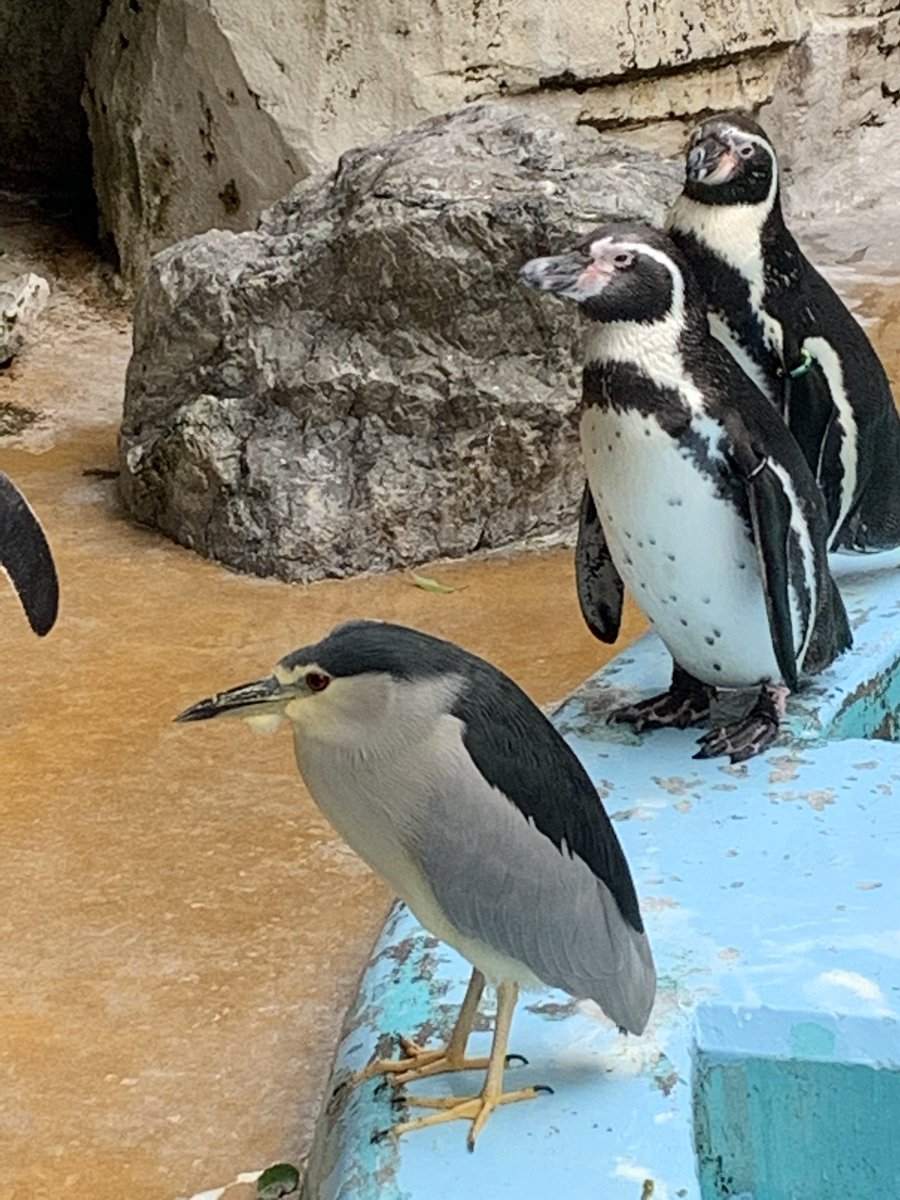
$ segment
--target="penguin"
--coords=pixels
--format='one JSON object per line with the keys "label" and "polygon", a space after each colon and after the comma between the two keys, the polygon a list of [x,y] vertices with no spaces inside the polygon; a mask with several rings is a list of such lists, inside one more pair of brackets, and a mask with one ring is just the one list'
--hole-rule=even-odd
{"label": "penguin", "polygon": [[619,630],[624,586],[630,590],[673,656],[672,680],[667,692],[614,711],[610,719],[645,729],[672,726],[683,728],[706,720],[719,689],[760,689],[747,715],[703,735],[696,758],[726,755],[735,763],[761,752],[775,740],[788,695],[804,677],[822,670],[852,643],[844,605],[828,569],[826,547],[828,528],[823,499],[804,457],[778,413],[708,329],[705,298],[676,245],[663,233],[645,224],[615,223],[597,229],[571,253],[534,259],[521,268],[525,285],[575,300],[587,320],[580,435],[589,488],[582,503],[576,558],[579,600],[589,628],[603,642],[614,642]]}
{"label": "penguin", "polygon": [[59,594],[58,579],[52,555],[41,525],[25,498],[9,478],[0,471],[0,566],[7,574],[18,596],[33,631],[39,636],[45,636],[52,628],[57,618]]}
{"label": "penguin", "polygon": [[900,545],[900,423],[886,373],[864,331],[825,279],[811,266],[787,228],[781,210],[779,164],[771,140],[757,123],[741,113],[721,113],[696,126],[687,144],[685,185],[665,224],[706,294],[711,329],[781,414],[796,438],[825,497],[829,526],[829,548],[849,552],[877,551]]}

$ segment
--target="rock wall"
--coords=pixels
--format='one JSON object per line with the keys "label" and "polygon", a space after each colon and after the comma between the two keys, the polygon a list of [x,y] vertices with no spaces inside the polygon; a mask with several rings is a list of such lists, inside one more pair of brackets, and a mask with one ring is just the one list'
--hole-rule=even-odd
{"label": "rock wall", "polygon": [[809,6],[809,23],[804,38],[787,54],[777,88],[759,116],[779,145],[786,172],[786,187],[790,210],[795,217],[812,218],[844,213],[866,213],[867,222],[877,226],[874,208],[896,208],[900,166],[900,4],[897,0],[814,0]]}
{"label": "rock wall", "polygon": [[0,172],[76,180],[87,172],[90,154],[77,97],[86,74],[83,102],[90,129],[101,230],[118,258],[126,283],[137,287],[154,251],[208,228],[251,229],[262,211],[297,182],[329,168],[347,148],[370,143],[433,114],[500,97],[522,110],[615,132],[644,145],[674,154],[696,116],[732,106],[760,109],[783,147],[796,213],[872,205],[893,190],[882,167],[897,156],[899,0],[688,0],[677,6],[634,0],[607,0],[600,15],[573,0],[388,0],[367,4],[326,0],[0,0],[0,42],[5,52],[0,81]]}
{"label": "rock wall", "polygon": [[370,143],[433,114],[492,97],[512,101],[522,109],[604,129],[658,128],[657,143],[673,151],[697,113],[738,104],[755,106],[771,98],[785,54],[803,32],[800,0],[687,0],[679,6],[647,4],[641,0],[606,0],[599,15],[575,0],[385,0],[367,4],[330,0],[111,0],[90,57],[85,98],[95,152],[95,178],[103,225],[114,239],[126,278],[139,281],[153,251],[207,227],[250,229],[264,207],[311,173],[329,168],[347,148]]}
{"label": "rock wall", "polygon": [[3,56],[0,71],[0,176],[19,185],[49,185],[76,189],[90,189],[90,151],[85,116],[79,104],[85,73],[85,59],[103,10],[104,0],[0,0],[0,50]]}
{"label": "rock wall", "polygon": [[158,254],[139,297],[120,444],[121,491],[129,513],[188,546],[243,570],[301,580],[407,565],[571,530],[583,479],[575,430],[580,324],[576,307],[533,294],[516,281],[520,265],[608,217],[640,215],[659,221],[680,186],[680,169],[656,155],[619,144],[592,131],[488,106],[432,119],[416,129],[343,157],[336,172],[299,188],[265,215],[258,233],[210,232]]}

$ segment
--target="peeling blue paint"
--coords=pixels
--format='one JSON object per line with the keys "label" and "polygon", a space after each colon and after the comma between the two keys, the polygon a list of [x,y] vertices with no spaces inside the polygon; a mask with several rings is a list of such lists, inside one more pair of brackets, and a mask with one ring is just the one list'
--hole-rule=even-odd
{"label": "peeling blue paint", "polygon": [[[656,637],[645,637],[563,704],[553,717],[604,794],[635,876],[660,976],[657,999],[646,1036],[624,1039],[592,1008],[556,991],[524,997],[515,1015],[510,1048],[530,1061],[509,1071],[514,1084],[548,1083],[555,1094],[497,1111],[472,1154],[466,1153],[464,1122],[373,1144],[370,1137],[396,1119],[388,1087],[339,1088],[320,1118],[304,1191],[305,1200],[448,1200],[471,1195],[493,1200],[643,1200],[847,1200],[848,1196],[900,1195],[900,1037],[900,746],[871,736],[897,735],[900,682],[900,552],[863,559],[836,558],[833,564],[855,628],[856,648],[791,702],[783,743],[747,765],[692,761],[696,731],[665,731],[642,736],[604,722],[609,708],[665,686],[671,663]],[[338,1050],[330,1092],[390,1043],[386,1035],[398,1032],[439,1040],[449,1032],[468,979],[469,965],[421,930],[403,906],[396,906],[372,955]],[[469,1095],[482,1085],[480,1072],[416,1083],[410,1092]],[[487,1053],[490,1009],[471,1050]]]}

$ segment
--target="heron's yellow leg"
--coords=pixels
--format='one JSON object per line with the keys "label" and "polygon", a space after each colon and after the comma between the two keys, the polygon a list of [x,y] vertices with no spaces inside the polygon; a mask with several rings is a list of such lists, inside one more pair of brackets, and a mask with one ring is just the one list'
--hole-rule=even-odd
{"label": "heron's yellow leg", "polygon": [[498,1007],[493,1043],[485,1081],[481,1094],[475,1097],[420,1097],[412,1094],[407,1097],[407,1104],[439,1110],[427,1116],[397,1123],[388,1132],[395,1136],[459,1119],[471,1119],[472,1125],[468,1137],[468,1148],[472,1150],[493,1109],[502,1105],[534,1098],[542,1092],[550,1092],[549,1088],[531,1087],[507,1093],[502,1089],[506,1059],[506,1054],[512,1018],[519,990],[515,984],[505,983],[498,986]]}
{"label": "heron's yellow leg", "polygon": [[429,1050],[419,1046],[409,1038],[400,1038],[402,1057],[396,1060],[376,1059],[356,1076],[353,1082],[360,1082],[379,1074],[392,1075],[392,1082],[399,1086],[416,1079],[448,1072],[487,1068],[490,1060],[486,1058],[465,1058],[465,1052],[485,985],[485,978],[479,970],[473,969],[465,997],[448,1044],[440,1049]]}

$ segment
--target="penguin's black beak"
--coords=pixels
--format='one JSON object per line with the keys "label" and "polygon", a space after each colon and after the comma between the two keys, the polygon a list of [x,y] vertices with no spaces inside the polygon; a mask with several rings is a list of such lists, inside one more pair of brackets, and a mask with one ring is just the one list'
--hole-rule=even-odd
{"label": "penguin's black beak", "polygon": [[738,158],[732,146],[716,136],[709,135],[693,145],[688,151],[686,163],[686,174],[688,181],[713,185],[725,182],[732,176],[738,164]]}
{"label": "penguin's black beak", "polygon": [[572,295],[577,291],[585,273],[592,266],[592,259],[589,254],[578,251],[563,255],[543,257],[532,259],[523,266],[519,273],[519,280],[531,289],[542,291],[549,291],[564,295]]}

